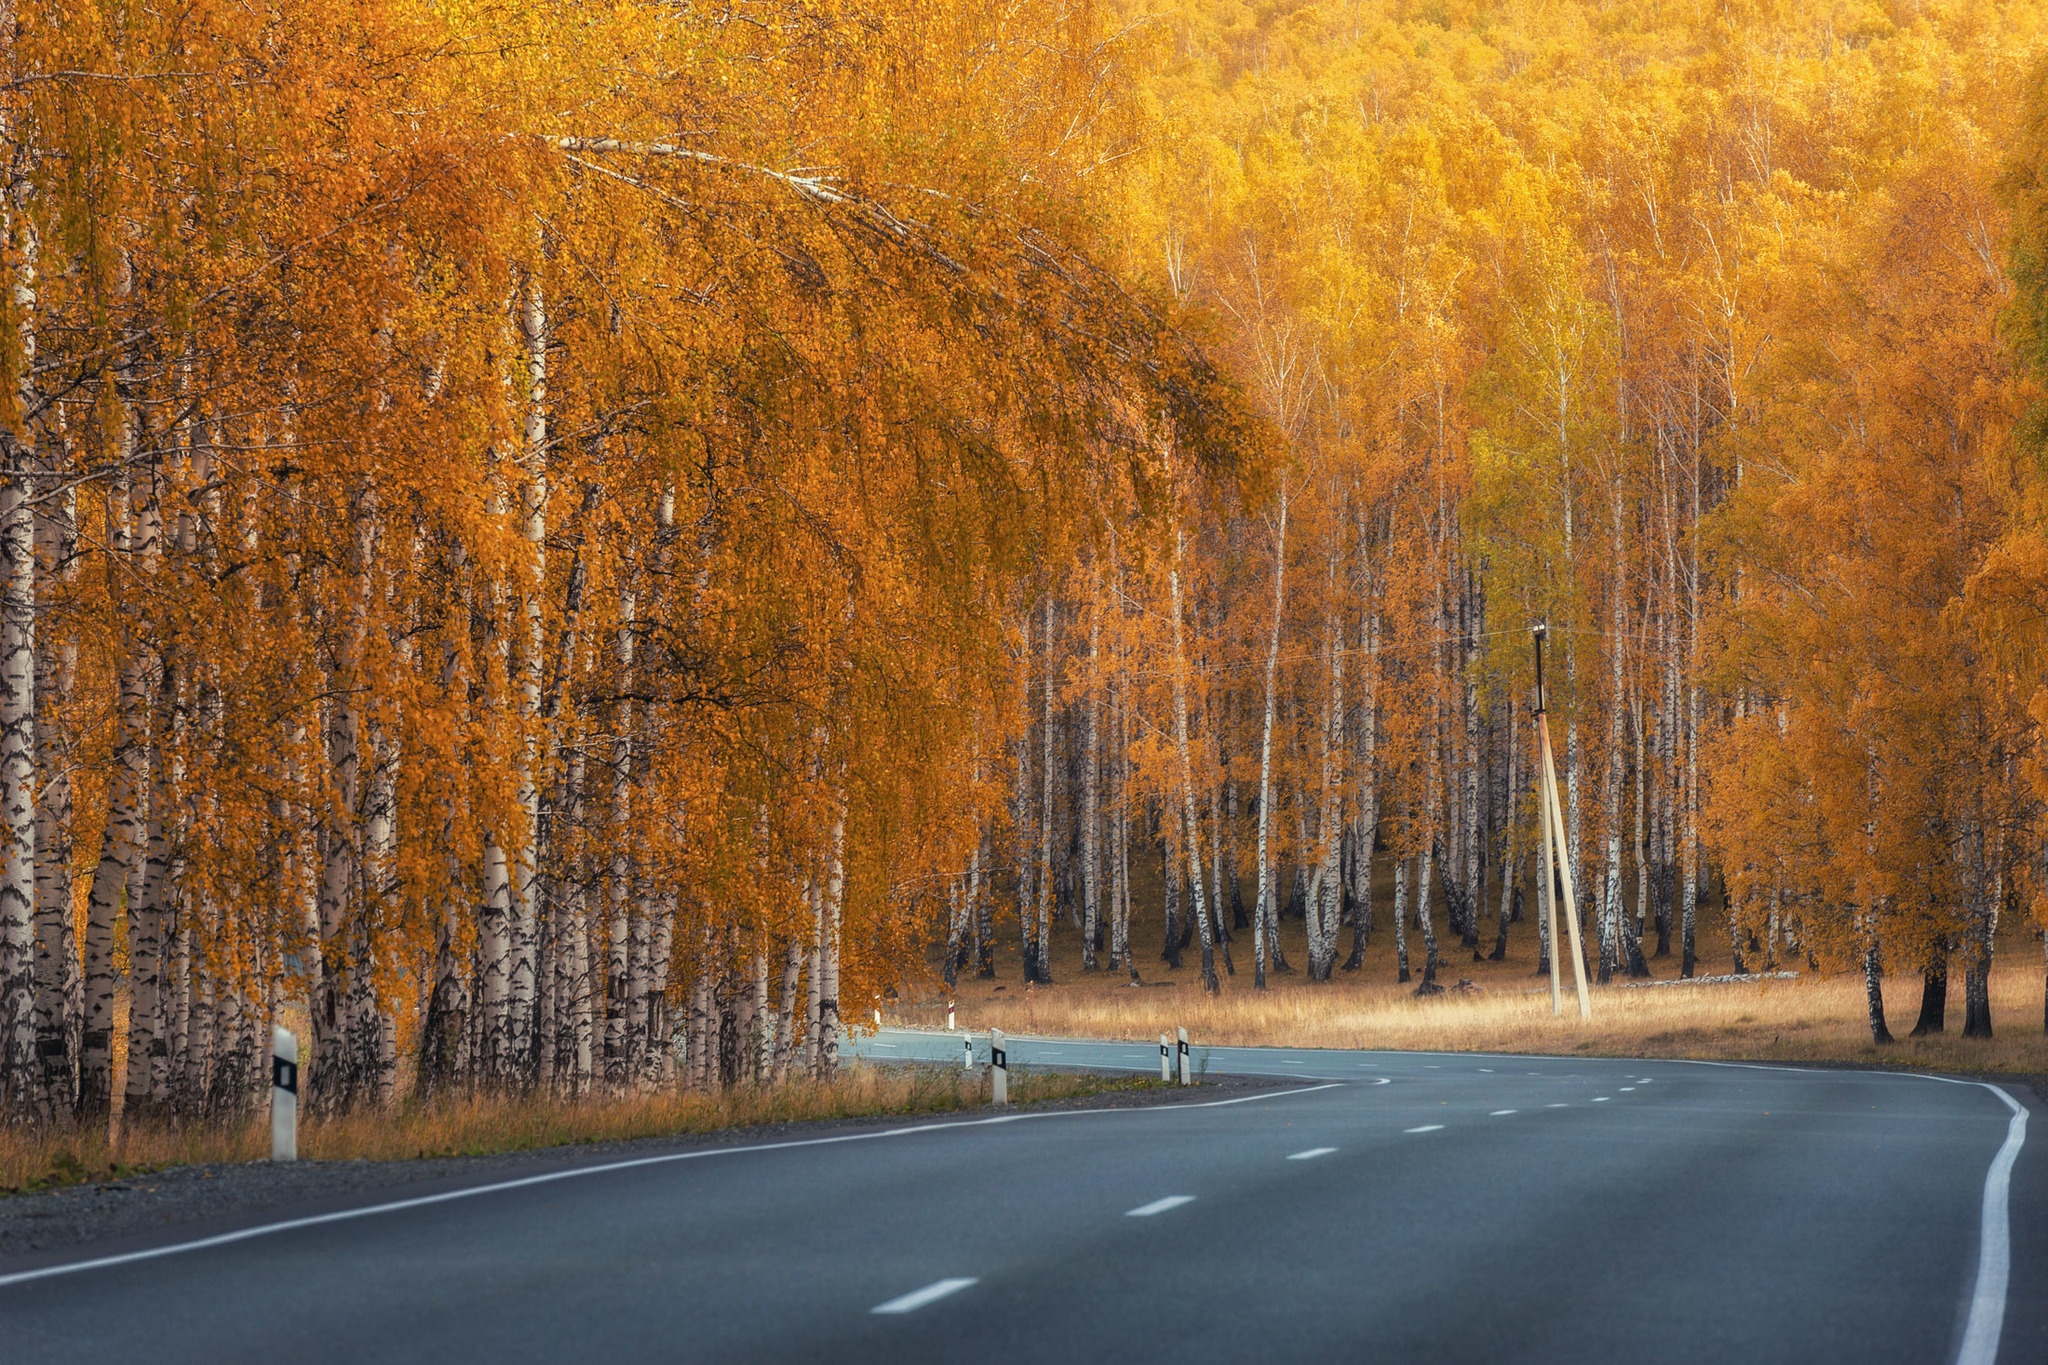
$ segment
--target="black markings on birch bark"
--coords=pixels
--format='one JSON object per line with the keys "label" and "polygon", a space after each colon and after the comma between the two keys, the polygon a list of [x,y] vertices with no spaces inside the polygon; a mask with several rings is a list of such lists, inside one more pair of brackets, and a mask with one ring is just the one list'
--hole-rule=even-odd
{"label": "black markings on birch bark", "polygon": [[1089,644],[1085,690],[1081,703],[1085,714],[1085,749],[1082,765],[1081,800],[1079,804],[1081,826],[1082,968],[1091,972],[1098,969],[1097,947],[1100,930],[1100,835],[1099,780],[1101,765],[1101,662],[1100,639],[1101,589],[1099,565],[1091,565],[1092,589],[1089,607]]}
{"label": "black markings on birch bark", "polygon": [[1403,853],[1397,855],[1394,869],[1393,912],[1396,952],[1397,982],[1406,983],[1411,980],[1411,970],[1406,935],[1409,912],[1409,858]]}
{"label": "black markings on birch bark", "polygon": [[1188,728],[1187,678],[1188,662],[1183,629],[1183,608],[1179,569],[1182,547],[1176,532],[1175,563],[1169,572],[1174,658],[1174,739],[1178,763],[1185,834],[1185,849],[1192,900],[1192,910],[1199,928],[1201,948],[1201,976],[1204,990],[1213,995],[1221,990],[1216,972],[1214,935],[1205,900]]}
{"label": "black markings on birch bark", "polygon": [[1035,946],[1030,980],[1050,985],[1050,916],[1053,873],[1052,860],[1052,830],[1054,807],[1055,732],[1054,715],[1055,677],[1054,658],[1055,640],[1055,604],[1050,591],[1044,596],[1042,637],[1043,657],[1040,781],[1041,803],[1039,813],[1035,889],[1036,925],[1033,939]]}
{"label": "black markings on birch bark", "polygon": [[[72,768],[75,758],[68,712],[77,662],[76,638],[46,623],[36,642],[36,712],[34,737],[37,778],[35,892],[35,1044],[44,1112],[54,1119],[69,1120],[80,1086],[83,984],[74,917]],[[36,525],[36,557],[60,590],[74,580],[78,558],[74,489],[46,507]],[[49,476],[63,473],[62,447],[50,442],[38,467]]]}
{"label": "black markings on birch bark", "polygon": [[[0,838],[5,844],[0,850],[0,1105],[13,1114],[53,1115],[39,1065],[35,957],[36,781],[36,564],[34,499],[35,451],[31,440],[0,427]],[[19,271],[11,284],[18,301],[25,290]]]}
{"label": "black markings on birch bark", "polygon": [[1017,690],[1019,701],[1017,730],[1011,744],[1013,779],[1011,795],[1011,852],[1022,945],[1022,970],[1026,985],[1037,981],[1037,919],[1032,909],[1037,899],[1034,872],[1038,864],[1034,856],[1031,792],[1032,750],[1031,696],[1033,671],[1033,613],[1027,610],[1022,617]]}
{"label": "black markings on birch bark", "polygon": [[1311,868],[1304,904],[1308,944],[1307,967],[1310,982],[1327,982],[1333,969],[1337,934],[1338,867],[1343,779],[1340,764],[1344,748],[1344,725],[1346,708],[1343,636],[1338,599],[1338,556],[1331,555],[1325,588],[1324,641],[1326,689],[1322,708],[1316,822],[1313,846],[1304,839],[1301,854]]}
{"label": "black markings on birch bark", "polygon": [[1272,804],[1272,747],[1276,700],[1276,676],[1285,605],[1286,534],[1289,505],[1287,485],[1283,476],[1273,537],[1273,604],[1264,675],[1257,823],[1257,884],[1254,914],[1255,988],[1266,989],[1270,945],[1271,909],[1276,893],[1269,842]]}

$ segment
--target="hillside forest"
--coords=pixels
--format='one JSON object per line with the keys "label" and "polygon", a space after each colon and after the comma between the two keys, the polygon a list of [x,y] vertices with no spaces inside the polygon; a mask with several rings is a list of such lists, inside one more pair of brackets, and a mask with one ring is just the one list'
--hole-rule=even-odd
{"label": "hillside forest", "polygon": [[1862,973],[1882,1043],[1884,975],[1917,979],[1938,1028],[1954,970],[1968,1036],[1990,1036],[1993,952],[2039,955],[2048,908],[2048,422],[2048,99],[2041,6],[2022,0],[1273,0],[753,0],[599,7],[548,0],[308,0],[291,6],[6,0],[0,150],[0,1111],[21,1124],[216,1121],[258,1105],[271,1024],[289,1007],[311,1022],[305,1098],[323,1114],[475,1089],[580,1096],[830,1075],[845,1031],[908,979],[1013,970],[1055,992],[1054,943],[1092,973],[1186,972],[1209,992],[1261,991],[1283,969],[1324,990],[1387,970],[1427,995],[1453,953],[1501,956],[1536,906],[1531,628],[1544,624],[1566,843],[1596,980],[1693,976],[1702,958]]}

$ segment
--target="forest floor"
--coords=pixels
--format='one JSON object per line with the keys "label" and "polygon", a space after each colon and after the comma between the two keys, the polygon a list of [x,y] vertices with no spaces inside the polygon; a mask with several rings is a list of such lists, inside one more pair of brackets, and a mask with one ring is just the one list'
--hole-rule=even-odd
{"label": "forest floor", "polygon": [[[441,1161],[682,1136],[752,1136],[793,1125],[940,1115],[986,1104],[987,1078],[957,1068],[855,1063],[830,1082],[795,1081],[779,1087],[746,1087],[715,1095],[664,1092],[598,1101],[472,1097],[302,1122],[299,1138],[300,1165]],[[268,1162],[268,1115],[259,1113],[243,1123],[228,1125],[208,1121],[103,1134],[24,1128],[0,1128],[0,1195],[33,1195],[81,1183],[132,1187],[135,1180],[174,1168]],[[1155,1079],[1020,1068],[1010,1078],[1011,1103],[1026,1106],[1090,1099],[1125,1103],[1177,1096]],[[0,1251],[13,1250],[7,1220],[25,1217],[10,1200],[0,1200]]]}
{"label": "forest floor", "polygon": [[[1675,930],[1671,957],[1650,957],[1651,982],[1591,985],[1591,1020],[1578,1019],[1568,959],[1563,976],[1563,1017],[1553,1017],[1547,977],[1537,975],[1538,941],[1533,915],[1511,926],[1505,960],[1489,962],[1498,921],[1484,923],[1477,952],[1447,934],[1438,905],[1441,995],[1417,997],[1424,959],[1420,932],[1407,932],[1413,981],[1398,983],[1390,896],[1382,896],[1360,968],[1319,984],[1307,981],[1305,925],[1283,918],[1279,941],[1293,972],[1272,972],[1266,992],[1253,989],[1251,932],[1236,930],[1230,948],[1236,975],[1227,975],[1218,954],[1221,995],[1206,998],[1201,987],[1199,941],[1190,944],[1177,971],[1162,961],[1163,918],[1157,911],[1130,931],[1143,985],[1134,987],[1123,972],[1083,970],[1079,931],[1055,917],[1051,985],[1023,986],[1016,920],[999,929],[995,980],[962,974],[957,985],[957,1024],[962,1029],[1143,1041],[1185,1026],[1196,1044],[1542,1053],[1853,1064],[2036,1077],[2048,1070],[2042,945],[2023,922],[2001,930],[1992,981],[1993,1039],[1964,1039],[1961,963],[1952,964],[1945,1032],[1908,1038],[1919,1012],[1922,983],[1918,971],[1887,976],[1883,990],[1894,1043],[1880,1048],[1870,1040],[1862,971],[1818,971],[1799,953],[1782,953],[1767,975],[1744,981],[1681,983]],[[935,952],[924,976],[903,982],[883,1016],[891,1024],[944,1027],[947,994]],[[1699,916],[1697,977],[1729,976],[1735,965],[1719,906]],[[1338,942],[1338,964],[1350,956],[1353,929],[1346,925]],[[1764,954],[1745,953],[1750,973],[1766,970]]]}

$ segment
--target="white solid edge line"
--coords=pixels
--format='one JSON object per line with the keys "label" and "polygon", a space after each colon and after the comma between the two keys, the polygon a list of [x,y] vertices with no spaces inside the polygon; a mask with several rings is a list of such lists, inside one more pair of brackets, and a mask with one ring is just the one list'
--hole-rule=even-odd
{"label": "white solid edge line", "polygon": [[2005,1139],[1987,1172],[1982,1203],[1978,1265],[1957,1365],[1994,1365],[2002,1332],[2010,1272],[2009,1190],[2011,1173],[2024,1142],[2028,1110],[1998,1086],[1982,1082],[1956,1082],[1983,1086],[2001,1099],[2012,1112]]}
{"label": "white solid edge line", "polygon": [[1149,1217],[1181,1206],[1194,1201],[1195,1196],[1185,1195],[1170,1195],[1126,1212],[1126,1217]]}
{"label": "white solid edge line", "polygon": [[1758,1070],[1858,1076],[1885,1075],[1982,1088],[1997,1096],[2012,1113],[2005,1138],[1987,1170],[1981,1207],[1978,1263],[1956,1365],[1995,1365],[2005,1312],[2010,1273],[2010,1233],[2009,1190],[2011,1173],[2024,1142],[2028,1110],[2001,1087],[1992,1083],[1924,1073],[1896,1071],[1843,1071],[1688,1059],[1670,1059],[1687,1064]]}
{"label": "white solid edge line", "polygon": [[886,1315],[905,1314],[978,1283],[976,1277],[957,1277],[943,1279],[874,1307],[869,1313]]}
{"label": "white solid edge line", "polygon": [[1981,1207],[1979,1257],[1956,1365],[1995,1365],[2005,1312],[2010,1273],[2010,1233],[2009,1190],[2011,1173],[2024,1142],[2028,1110],[2000,1086],[1987,1082],[1914,1072],[1892,1071],[1843,1071],[1688,1059],[1669,1059],[1685,1064],[1758,1070],[1858,1076],[1885,1075],[1982,1088],[1997,1096],[2012,1111],[2006,1137],[1987,1170]]}
{"label": "white solid edge line", "polygon": [[[1982,1211],[1978,1270],[1957,1365],[1994,1365],[1998,1340],[2001,1333],[2010,1268],[2009,1221],[2010,1173],[2025,1139],[2026,1109],[1995,1084],[1919,1072],[1859,1069],[1845,1074],[1855,1077],[1888,1076],[1981,1087],[1995,1093],[2013,1112],[2005,1141],[1987,1171]],[[1843,1075],[1842,1070],[1689,1058],[1666,1058],[1663,1065],[1715,1067],[1785,1073]],[[1394,1054],[1411,1058],[1430,1055],[1467,1059],[1513,1057],[1519,1060],[1531,1054],[1511,1054],[1405,1051]],[[1266,1049],[1215,1049],[1217,1053],[1266,1051]],[[20,1276],[0,1277],[0,1286],[15,1282]],[[1637,1084],[1651,1084],[1656,1077],[1638,1077]],[[48,1273],[61,1273],[61,1269],[27,1273],[31,1277]],[[1545,1107],[1555,1109],[1570,1107],[1558,1102]],[[1547,1073],[1527,1073],[1539,1077]]]}
{"label": "white solid edge line", "polygon": [[345,1221],[590,1175],[705,1158],[794,1149],[1044,1119],[1120,1113],[1177,1112],[1294,1096],[1341,1087],[1341,1081],[1225,1100],[1138,1107],[1053,1110],[923,1124],[834,1136],[720,1148],[707,1148],[597,1164],[265,1224],[183,1242],[0,1275],[0,1288],[65,1274],[138,1262],[235,1243],[275,1233]]}
{"label": "white solid edge line", "polygon": [[1337,1148],[1324,1146],[1309,1149],[1289,1155],[1286,1159],[1292,1161],[1300,1161],[1318,1158],[1336,1152]]}
{"label": "white solid edge line", "polygon": [[1445,1127],[1441,1124],[1431,1124],[1405,1129],[1405,1133],[1415,1134],[1439,1131]]}

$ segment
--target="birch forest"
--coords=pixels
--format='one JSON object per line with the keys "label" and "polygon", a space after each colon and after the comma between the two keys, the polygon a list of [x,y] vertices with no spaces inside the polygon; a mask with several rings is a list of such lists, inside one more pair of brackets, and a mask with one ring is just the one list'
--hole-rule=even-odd
{"label": "birch forest", "polygon": [[1209,992],[1259,991],[1280,970],[1341,990],[1376,935],[1419,993],[1536,915],[1531,626],[1545,623],[1567,845],[1596,979],[1692,976],[1708,943],[1739,972],[1791,963],[1865,974],[1880,1042],[1884,974],[1962,989],[1966,1034],[1989,1036],[1993,951],[2040,953],[2048,906],[2048,479],[2048,82],[2042,6],[2023,0],[1276,0],[728,0],[724,3],[0,0],[8,79],[0,109],[0,1111],[21,1124],[192,1123],[256,1111],[281,1010],[311,1019],[303,1095],[322,1114],[469,1090],[585,1096],[830,1076],[844,1032],[911,980],[989,973],[1012,944],[1031,990],[1060,991],[1054,943],[1086,973],[1186,972]]}

